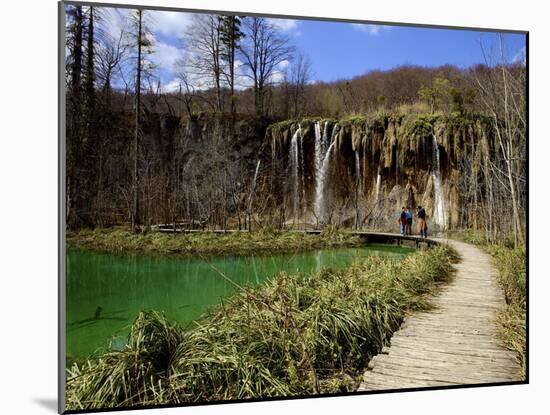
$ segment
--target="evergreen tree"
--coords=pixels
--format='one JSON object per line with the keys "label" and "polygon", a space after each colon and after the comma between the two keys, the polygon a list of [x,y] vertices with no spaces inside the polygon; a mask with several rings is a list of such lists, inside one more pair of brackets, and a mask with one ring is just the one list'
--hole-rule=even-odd
{"label": "evergreen tree", "polygon": [[219,21],[221,49],[221,57],[227,65],[227,70],[224,72],[227,84],[229,85],[231,97],[231,113],[235,113],[235,96],[234,92],[235,88],[235,63],[236,51],[238,50],[240,41],[246,35],[240,30],[241,22],[240,16],[219,16]]}

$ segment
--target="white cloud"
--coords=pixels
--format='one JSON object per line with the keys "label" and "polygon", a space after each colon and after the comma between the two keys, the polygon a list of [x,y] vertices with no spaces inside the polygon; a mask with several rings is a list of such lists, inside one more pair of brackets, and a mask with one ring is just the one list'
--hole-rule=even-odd
{"label": "white cloud", "polygon": [[157,40],[153,40],[153,53],[148,57],[152,62],[160,68],[170,71],[175,71],[177,68],[177,61],[183,57],[184,53],[183,49],[178,48],[174,46],[161,42]]}
{"label": "white cloud", "polygon": [[284,81],[285,79],[285,73],[281,71],[274,71],[271,75],[269,79],[270,82],[274,84],[278,84]]}
{"label": "white cloud", "polygon": [[391,30],[391,26],[382,25],[368,24],[353,23],[352,25],[355,29],[369,34],[374,36],[378,36],[381,32],[383,32]]}
{"label": "white cloud", "polygon": [[185,30],[192,22],[192,14],[188,13],[164,11],[149,11],[150,19],[150,28],[153,32],[157,32],[167,36],[172,36],[181,37]]}
{"label": "white cloud", "polygon": [[131,11],[128,9],[124,9],[110,8],[106,7],[101,9],[101,27],[104,32],[110,37],[115,40],[119,38],[122,31],[127,32],[129,28],[130,23],[128,19],[130,15]]}
{"label": "white cloud", "polygon": [[277,28],[282,31],[289,32],[294,31],[298,26],[298,21],[293,19],[270,18],[266,20]]}
{"label": "white cloud", "polygon": [[524,45],[517,53],[516,53],[512,59],[512,63],[523,63],[525,66],[526,62],[526,49]]}
{"label": "white cloud", "polygon": [[285,60],[281,61],[278,65],[279,69],[283,70],[287,68],[288,67],[290,63],[289,60]]}
{"label": "white cloud", "polygon": [[180,84],[181,81],[177,78],[174,78],[169,82],[161,87],[163,93],[175,93],[179,92]]}

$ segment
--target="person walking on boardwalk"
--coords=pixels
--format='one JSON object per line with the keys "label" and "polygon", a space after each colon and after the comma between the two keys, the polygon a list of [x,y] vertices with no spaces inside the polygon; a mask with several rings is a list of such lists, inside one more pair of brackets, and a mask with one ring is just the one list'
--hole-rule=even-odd
{"label": "person walking on boardwalk", "polygon": [[402,210],[399,217],[398,222],[400,226],[400,232],[402,236],[405,236],[406,232],[407,220],[407,213],[405,207],[402,207]]}
{"label": "person walking on boardwalk", "polygon": [[412,235],[413,214],[413,213],[410,206],[407,207],[406,216],[407,221],[406,228],[406,235]]}
{"label": "person walking on boardwalk", "polygon": [[427,231],[426,214],[425,210],[422,206],[418,206],[417,209],[418,227],[420,234],[420,236],[426,238],[427,236]]}

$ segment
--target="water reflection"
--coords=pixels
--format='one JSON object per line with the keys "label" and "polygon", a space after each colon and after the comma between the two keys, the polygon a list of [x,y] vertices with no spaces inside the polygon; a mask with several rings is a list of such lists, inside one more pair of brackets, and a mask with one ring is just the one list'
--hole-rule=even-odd
{"label": "water reflection", "polygon": [[255,286],[282,271],[290,273],[315,271],[323,267],[341,268],[352,263],[355,258],[375,254],[388,255],[400,258],[411,250],[403,248],[386,246],[371,246],[363,248],[320,250],[301,254],[239,257],[218,257],[209,259],[136,256],[124,256],[69,249],[67,255],[67,351],[69,355],[82,357],[101,351],[110,346],[117,349],[123,347],[131,323],[141,309],[152,309],[164,312],[167,317],[184,325],[192,324],[208,307],[219,303],[221,299],[234,293],[238,286]]}

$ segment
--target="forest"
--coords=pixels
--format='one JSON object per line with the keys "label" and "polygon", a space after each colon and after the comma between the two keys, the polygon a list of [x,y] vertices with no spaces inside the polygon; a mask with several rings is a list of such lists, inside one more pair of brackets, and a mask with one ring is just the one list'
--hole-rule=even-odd
{"label": "forest", "polygon": [[[475,229],[483,232],[488,240],[520,244],[525,241],[527,164],[526,63],[508,61],[504,55],[502,38],[499,51],[484,51],[486,63],[464,68],[448,65],[433,67],[405,65],[389,70],[375,70],[355,77],[328,82],[315,81],[309,58],[269,18],[228,15],[195,14],[181,36],[186,53],[178,61],[178,85],[163,86],[151,57],[153,50],[149,10],[128,10],[117,33],[109,29],[101,7],[67,6],[66,37],[66,199],[67,227],[74,230],[127,224],[138,233],[160,224],[213,229],[318,227],[328,223],[358,228],[388,229],[402,203],[421,203],[429,207],[439,229]],[[327,175],[333,194],[322,209],[339,214],[321,216],[317,207],[322,159],[334,159]],[[325,142],[328,148],[333,140],[338,142],[334,156],[314,155],[316,143]],[[297,147],[292,155],[294,134]]]}

